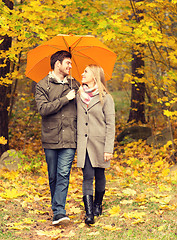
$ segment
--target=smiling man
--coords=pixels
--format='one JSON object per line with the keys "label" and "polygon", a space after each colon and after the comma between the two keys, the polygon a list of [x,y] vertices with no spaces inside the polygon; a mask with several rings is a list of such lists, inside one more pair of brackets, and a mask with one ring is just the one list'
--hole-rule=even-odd
{"label": "smiling man", "polygon": [[80,84],[73,78],[69,74],[72,67],[71,54],[66,51],[59,51],[51,56],[50,62],[52,71],[43,79],[37,84],[36,89],[35,98],[38,110],[42,117],[42,144],[45,153],[48,170],[49,183],[51,195],[51,199],[53,214],[53,225],[69,222],[71,220],[66,215],[65,206],[69,183],[70,172],[76,149],[76,110],[75,93],[78,89]]}

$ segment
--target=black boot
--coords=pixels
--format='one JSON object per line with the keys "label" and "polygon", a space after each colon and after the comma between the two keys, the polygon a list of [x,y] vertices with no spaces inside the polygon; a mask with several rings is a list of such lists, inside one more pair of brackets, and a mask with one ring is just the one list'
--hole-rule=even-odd
{"label": "black boot", "polygon": [[105,191],[101,192],[95,191],[95,195],[94,206],[94,216],[98,216],[102,214],[102,202]]}
{"label": "black boot", "polygon": [[93,196],[89,195],[85,195],[83,198],[84,203],[85,207],[86,214],[85,219],[85,223],[89,225],[90,224],[94,224],[94,220],[93,207]]}

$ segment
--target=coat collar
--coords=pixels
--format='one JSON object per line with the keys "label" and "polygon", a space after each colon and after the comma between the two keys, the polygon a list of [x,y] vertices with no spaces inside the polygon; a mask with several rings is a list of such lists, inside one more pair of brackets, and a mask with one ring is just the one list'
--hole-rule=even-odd
{"label": "coat collar", "polygon": [[70,85],[68,86],[72,89],[74,89],[78,90],[78,89],[80,85],[80,84],[76,82],[76,81],[73,77],[69,76],[67,76],[65,77],[66,81],[63,83],[58,82],[57,79],[53,78],[55,77],[50,77],[52,76],[48,74],[47,77],[48,89],[50,89],[50,83],[54,83],[59,84]]}
{"label": "coat collar", "polygon": [[69,75],[65,77],[63,81],[62,81],[57,77],[53,71],[51,72],[49,72],[48,77],[49,81],[52,82],[62,84],[69,84],[73,79],[74,81],[74,78],[70,76]]}
{"label": "coat collar", "polygon": [[91,109],[93,106],[99,102],[100,102],[100,98],[99,95],[95,95],[97,96],[94,96],[91,100],[88,105],[88,106],[87,108],[87,104],[86,104],[82,101],[80,97],[78,97],[80,102],[81,102],[82,107],[86,110],[86,111]]}

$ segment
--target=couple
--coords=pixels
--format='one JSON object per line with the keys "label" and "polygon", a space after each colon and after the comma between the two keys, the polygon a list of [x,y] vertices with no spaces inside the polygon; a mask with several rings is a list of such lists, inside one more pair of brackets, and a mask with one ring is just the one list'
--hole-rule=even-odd
{"label": "couple", "polygon": [[[68,75],[72,67],[71,54],[66,51],[59,51],[51,56],[50,62],[52,71],[43,79],[37,84],[35,97],[38,110],[42,117],[42,145],[44,149],[47,164],[53,214],[53,220],[52,224],[55,225],[71,221],[66,215],[65,206],[69,183],[70,172],[76,149],[76,137],[77,139],[77,166],[83,169],[83,198],[86,214],[85,219],[85,223],[89,225],[94,223],[94,216],[99,216],[102,212],[102,200],[104,195],[106,182],[105,175],[105,168],[110,166],[114,146],[115,128],[115,116],[114,103],[112,98],[105,86],[104,73],[102,68],[96,65],[90,65],[86,67],[82,75],[82,86],[73,78]],[[93,202],[93,180],[95,176],[95,198]]]}

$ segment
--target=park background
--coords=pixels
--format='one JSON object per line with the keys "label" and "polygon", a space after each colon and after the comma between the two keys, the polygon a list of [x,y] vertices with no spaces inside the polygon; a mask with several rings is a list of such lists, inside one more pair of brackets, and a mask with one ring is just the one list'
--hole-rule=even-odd
{"label": "park background", "polygon": [[[0,115],[0,153],[1,157],[0,182],[0,205],[2,210],[0,214],[0,239],[7,239],[126,239],[176,239],[177,231],[176,227],[177,211],[177,194],[176,187],[177,183],[176,162],[177,135],[176,130],[177,104],[177,0],[157,0],[153,1],[129,0],[102,0],[74,0],[18,1],[0,0]],[[117,54],[117,58],[112,78],[107,83],[108,88],[115,101],[116,117],[116,133],[114,157],[111,164],[111,168],[107,170],[107,187],[104,202],[103,216],[97,219],[93,227],[89,228],[84,223],[84,208],[82,202],[82,173],[76,166],[76,158],[72,168],[67,204],[67,212],[72,218],[71,225],[64,227],[52,228],[51,220],[50,197],[47,176],[47,170],[40,138],[40,122],[41,118],[37,112],[34,97],[35,82],[25,77],[27,52],[58,34],[94,35]],[[3,154],[7,155],[2,159]]]}

